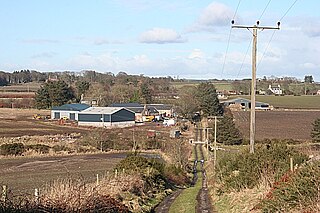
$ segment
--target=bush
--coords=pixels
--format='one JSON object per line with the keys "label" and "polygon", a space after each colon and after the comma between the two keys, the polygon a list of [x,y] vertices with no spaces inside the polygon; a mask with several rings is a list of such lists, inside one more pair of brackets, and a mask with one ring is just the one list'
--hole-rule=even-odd
{"label": "bush", "polygon": [[169,182],[174,184],[175,185],[179,185],[181,186],[191,184],[189,177],[188,177],[186,172],[180,167],[176,167],[175,165],[168,165],[170,166],[166,166],[164,172],[166,178]]}
{"label": "bush", "polygon": [[[265,199],[263,199],[259,207],[264,212],[288,212],[296,208],[296,210],[304,210],[304,212],[315,212],[320,209],[316,210],[312,209],[314,205],[320,202],[320,177],[320,161],[312,165],[307,165],[306,167],[299,169],[295,172],[288,175],[280,181],[275,183],[273,187]],[[305,210],[309,209],[309,211]]]}
{"label": "bush", "polygon": [[163,190],[165,185],[164,170],[164,164],[159,161],[160,160],[154,159],[149,159],[141,156],[136,153],[134,153],[129,155],[124,159],[120,161],[116,168],[119,171],[124,171],[125,173],[132,174],[137,174],[141,175],[141,176],[146,183],[146,187],[145,190],[151,192],[155,190],[156,191]]}
{"label": "bush", "polygon": [[22,155],[22,154],[25,150],[25,146],[21,143],[14,143],[10,144],[4,144],[0,146],[0,151],[1,155]]}
{"label": "bush", "polygon": [[39,153],[44,154],[49,153],[49,151],[51,147],[47,145],[40,144],[36,144],[34,145],[27,145],[25,148],[25,149],[34,150],[38,152]]}
{"label": "bush", "polygon": [[318,119],[320,118],[316,119],[312,125],[313,125],[313,128],[311,132],[311,136],[313,140],[313,142],[317,142],[316,143],[320,142],[320,119]]}
{"label": "bush", "polygon": [[306,155],[301,154],[284,144],[278,143],[273,143],[269,145],[257,145],[254,154],[251,154],[247,151],[231,155],[230,153],[220,157],[217,168],[217,178],[223,186],[219,190],[220,193],[232,190],[239,190],[246,188],[253,188],[263,181],[267,182],[270,186],[275,180],[279,180],[283,174],[285,174],[290,168],[290,157],[292,157],[295,164],[300,164],[308,159]]}

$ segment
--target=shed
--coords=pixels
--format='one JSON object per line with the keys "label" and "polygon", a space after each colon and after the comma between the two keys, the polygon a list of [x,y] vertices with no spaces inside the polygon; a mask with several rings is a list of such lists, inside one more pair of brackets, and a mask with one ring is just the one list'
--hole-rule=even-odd
{"label": "shed", "polygon": [[[233,99],[221,102],[225,105],[223,106],[229,107],[235,109],[251,109],[251,101],[247,99],[243,98],[237,98]],[[268,110],[270,109],[270,105],[267,103],[260,102],[256,102],[256,107],[254,108],[264,110]]]}
{"label": "shed", "polygon": [[61,106],[53,106],[51,110],[51,118],[54,119],[59,119],[63,118],[71,120],[78,120],[78,113],[90,107],[89,105],[85,104],[74,103],[72,104],[65,104]]}
{"label": "shed", "polygon": [[121,107],[91,107],[85,110],[84,110],[79,113],[78,121],[78,125],[83,126],[108,127],[120,127],[133,126],[135,123],[135,113],[132,111],[128,109]]}
{"label": "shed", "polygon": [[135,121],[140,122],[144,121],[143,120],[143,116],[148,115],[153,115],[151,116],[159,115],[159,113],[155,107],[147,105],[143,105],[138,103],[113,103],[115,104],[111,104],[110,107],[120,107],[125,108],[129,110],[134,112],[135,114]]}

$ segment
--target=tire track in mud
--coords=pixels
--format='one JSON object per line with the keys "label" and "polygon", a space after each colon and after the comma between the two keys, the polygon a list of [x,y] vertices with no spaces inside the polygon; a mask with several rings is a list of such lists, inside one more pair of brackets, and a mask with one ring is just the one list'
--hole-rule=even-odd
{"label": "tire track in mud", "polygon": [[[184,189],[178,189],[178,190],[174,192],[170,195],[165,198],[152,212],[159,213],[168,213],[171,206],[177,197],[182,193]],[[195,145],[194,148],[195,158],[192,170],[193,174],[193,179],[191,183],[192,188],[196,183],[198,179],[197,171],[198,157],[197,146],[199,145]]]}
{"label": "tire track in mud", "polygon": [[200,145],[200,153],[201,157],[200,161],[201,163],[202,181],[202,187],[199,192],[197,196],[197,202],[196,209],[196,213],[215,213],[214,209],[212,205],[211,200],[209,196],[209,190],[207,186],[207,180],[206,173],[204,167],[204,156],[203,152],[202,145]]}

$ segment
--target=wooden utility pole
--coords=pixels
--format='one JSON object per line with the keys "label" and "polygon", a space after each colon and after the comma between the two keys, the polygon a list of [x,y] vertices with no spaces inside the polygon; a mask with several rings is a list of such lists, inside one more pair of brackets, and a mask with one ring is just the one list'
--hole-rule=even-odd
{"label": "wooden utility pole", "polygon": [[214,171],[216,167],[217,153],[217,116],[215,116],[214,125]]}
{"label": "wooden utility pole", "polygon": [[[254,153],[255,130],[255,109],[256,103],[255,99],[256,91],[256,67],[257,47],[257,42],[258,32],[257,34],[258,29],[263,30],[269,29],[272,30],[279,30],[280,28],[280,22],[277,23],[278,27],[273,27],[259,26],[260,21],[257,21],[257,24],[253,26],[245,26],[233,25],[232,28],[237,28],[248,29],[248,30],[252,29],[253,38],[252,57],[252,71],[251,92],[251,106],[250,113],[251,111],[250,120],[250,153]],[[234,20],[232,20],[231,24],[234,24]]]}

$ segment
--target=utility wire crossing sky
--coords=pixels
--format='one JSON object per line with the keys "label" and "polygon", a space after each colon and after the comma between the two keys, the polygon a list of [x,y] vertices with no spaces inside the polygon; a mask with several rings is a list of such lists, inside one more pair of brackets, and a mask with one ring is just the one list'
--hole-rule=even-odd
{"label": "utility wire crossing sky", "polygon": [[320,20],[319,15],[320,1],[312,0],[280,0],[227,0],[214,1],[202,0],[119,0],[57,0],[53,1],[45,0],[11,0],[0,2],[0,25],[2,30],[0,34],[0,70],[11,72],[15,70],[28,69],[40,71],[70,71],[93,70],[100,72],[111,72],[115,74],[121,71],[131,74],[143,74],[149,76],[169,76],[182,78],[205,79],[239,79],[251,77],[251,49],[252,33],[247,30],[231,29],[231,19],[238,25],[253,25],[259,20],[261,26],[277,26],[277,22],[281,21],[280,31],[267,30],[258,32],[258,63],[257,77],[270,76],[292,76],[301,79],[306,75],[312,75],[316,81],[320,81]]}

